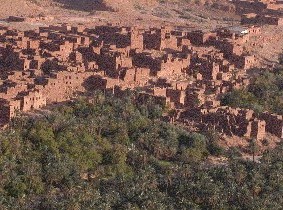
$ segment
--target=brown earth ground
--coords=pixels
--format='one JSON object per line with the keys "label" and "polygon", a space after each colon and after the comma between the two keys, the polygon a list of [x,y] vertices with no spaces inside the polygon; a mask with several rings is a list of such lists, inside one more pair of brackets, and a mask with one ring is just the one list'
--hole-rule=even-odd
{"label": "brown earth ground", "polygon": [[[0,8],[0,18],[6,18],[10,15],[21,16],[28,16],[49,15],[54,17],[54,22],[84,23],[88,25],[93,25],[107,22],[112,24],[119,23],[122,25],[137,25],[145,27],[159,26],[164,24],[178,26],[188,27],[209,30],[221,26],[237,24],[239,17],[233,13],[225,12],[221,10],[213,9],[211,6],[199,5],[192,3],[185,3],[181,0],[174,2],[174,1],[159,3],[164,1],[144,0],[106,0],[101,3],[92,3],[100,0],[17,0],[13,1],[7,0],[1,0],[2,5]],[[26,23],[27,28],[29,24],[31,28],[40,24],[48,24],[49,22],[42,21],[36,24],[32,23]]]}

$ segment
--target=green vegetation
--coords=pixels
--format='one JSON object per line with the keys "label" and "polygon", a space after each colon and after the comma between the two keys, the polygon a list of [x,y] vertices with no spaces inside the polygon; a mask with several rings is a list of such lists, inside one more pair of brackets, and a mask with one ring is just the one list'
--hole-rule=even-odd
{"label": "green vegetation", "polygon": [[133,209],[245,209],[280,209],[283,204],[283,154],[282,145],[271,152],[266,152],[260,163],[255,163],[242,161],[235,155],[237,151],[231,151],[227,152],[230,159],[227,165],[204,165],[203,161],[209,154],[220,155],[225,153],[222,149],[217,146],[217,135],[213,133],[202,134],[196,133],[190,133],[176,126],[158,121],[163,108],[151,103],[140,105],[133,103],[130,96],[120,99],[97,94],[92,103],[82,100],[55,109],[51,114],[38,118],[18,118],[13,121],[11,127],[0,134],[0,209],[102,209]]}
{"label": "green vegetation", "polygon": [[222,99],[222,105],[228,105],[233,107],[237,107],[246,108],[252,109],[258,112],[269,111],[274,113],[283,114],[283,71],[280,69],[275,69],[274,72],[265,71],[258,76],[255,80],[248,88],[239,90],[235,90],[225,95]]}

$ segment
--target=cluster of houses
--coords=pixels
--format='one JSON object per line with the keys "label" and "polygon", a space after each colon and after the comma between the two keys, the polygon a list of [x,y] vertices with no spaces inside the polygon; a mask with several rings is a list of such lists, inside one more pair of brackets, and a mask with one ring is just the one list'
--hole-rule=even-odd
{"label": "cluster of houses", "polygon": [[139,100],[155,100],[172,109],[178,110],[176,115],[170,118],[185,124],[192,122],[201,129],[207,127],[215,129],[228,135],[234,135],[260,139],[264,138],[266,131],[282,138],[283,117],[266,113],[259,116],[250,110],[236,109],[220,106],[220,97],[229,91],[247,86],[250,81],[246,72],[257,65],[257,58],[248,51],[248,47],[254,45],[251,38],[261,36],[261,26],[243,26],[220,28],[214,31],[181,31],[168,26],[157,28],[124,27],[115,25],[97,26],[93,28],[87,28],[83,25],[72,26],[67,24],[49,26],[23,32],[4,26],[0,26],[0,123],[4,126],[20,111],[26,112],[35,109],[39,109],[49,104],[67,101],[78,95],[89,91],[100,90],[122,91],[128,89],[139,89]]}
{"label": "cluster of houses", "polygon": [[242,16],[241,20],[242,24],[259,24],[276,25],[278,26],[283,25],[283,1],[281,0],[232,0],[239,12],[244,13]]}

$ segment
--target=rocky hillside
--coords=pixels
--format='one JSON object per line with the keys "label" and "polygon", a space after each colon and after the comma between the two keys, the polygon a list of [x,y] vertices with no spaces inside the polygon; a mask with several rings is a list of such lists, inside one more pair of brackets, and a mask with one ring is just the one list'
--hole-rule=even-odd
{"label": "rocky hillside", "polygon": [[[193,28],[209,30],[219,26],[233,25],[239,19],[233,11],[233,7],[228,0],[141,0],[11,0],[1,0],[0,17],[3,19],[10,15],[23,16],[39,16],[37,15],[53,16],[54,22],[42,22],[31,25],[33,27],[39,24],[47,24],[67,22],[72,23],[98,24],[105,23],[109,23],[127,25],[138,25],[146,27],[151,26],[169,25],[187,26]],[[30,27],[31,24],[26,23],[26,28]],[[16,27],[21,27],[24,25],[19,23]]]}
{"label": "rocky hillside", "polygon": [[52,10],[51,8],[61,8],[70,10],[90,12],[93,11],[124,11],[144,9],[153,9],[160,6],[165,5],[170,5],[183,4],[204,6],[214,8],[223,9],[228,10],[226,9],[233,6],[228,4],[228,0],[164,0],[1,0],[0,14],[1,16],[14,15],[35,15],[41,12]]}
{"label": "rocky hillside", "polygon": [[30,15],[36,15],[43,11],[44,10],[41,6],[34,4],[34,2],[26,0],[1,0],[0,13],[0,18],[3,18],[8,16],[11,15],[25,16]]}
{"label": "rocky hillside", "polygon": [[123,10],[123,8],[136,7],[138,6],[143,7],[155,7],[164,4],[184,4],[200,6],[206,6],[212,8],[216,8],[221,9],[232,12],[233,10],[233,5],[228,2],[230,1],[226,0],[103,0],[104,3],[110,7],[117,9]]}

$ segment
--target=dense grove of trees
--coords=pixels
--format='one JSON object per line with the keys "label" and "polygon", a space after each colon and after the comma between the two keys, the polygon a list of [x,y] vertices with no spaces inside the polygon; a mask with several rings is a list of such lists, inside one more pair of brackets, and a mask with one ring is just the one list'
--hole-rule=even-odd
{"label": "dense grove of trees", "polygon": [[[52,113],[41,117],[30,118],[24,117],[15,119],[12,123],[11,127],[0,134],[0,209],[42,209],[46,210],[73,209],[99,209],[103,210],[110,209],[132,210],[143,209],[244,209],[280,209],[283,204],[283,150],[280,144],[276,150],[266,152],[260,162],[244,161],[239,158],[235,150],[224,151],[216,145],[217,138],[212,133],[202,134],[189,132],[177,126],[158,121],[163,108],[150,102],[144,105],[137,105],[133,103],[130,96],[120,99],[96,94],[92,103],[82,100],[56,108]],[[226,165],[208,165],[203,163],[209,154],[218,155],[225,155],[230,158]]]}
{"label": "dense grove of trees", "polygon": [[249,108],[259,112],[268,111],[279,114],[283,114],[283,69],[276,69],[272,72],[265,70],[261,73],[249,87],[244,89],[239,90],[235,90],[225,95],[222,99],[222,105],[228,105],[234,107]]}

